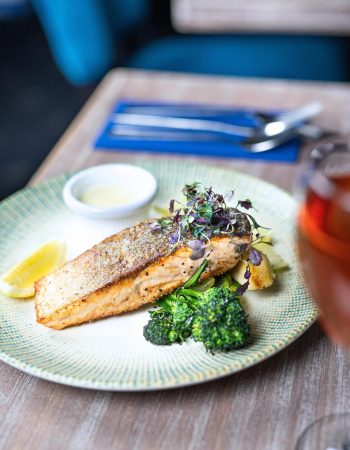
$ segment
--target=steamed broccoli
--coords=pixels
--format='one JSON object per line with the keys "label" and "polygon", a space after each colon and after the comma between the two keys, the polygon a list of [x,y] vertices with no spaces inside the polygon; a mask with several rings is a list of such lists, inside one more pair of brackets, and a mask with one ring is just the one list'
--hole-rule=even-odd
{"label": "steamed broccoli", "polygon": [[150,312],[151,319],[144,328],[143,334],[146,340],[155,345],[170,345],[173,343],[181,343],[191,335],[192,328],[193,310],[184,302],[177,302],[173,301],[170,303],[164,304],[164,298],[163,302],[164,306]]}
{"label": "steamed broccoli", "polygon": [[157,304],[158,309],[154,310],[150,312],[151,319],[145,327],[143,334],[146,340],[156,345],[169,345],[173,343],[181,343],[191,335],[192,331],[192,323],[195,311],[197,307],[197,300],[202,294],[191,289],[198,281],[201,275],[207,266],[208,262],[204,261],[194,275],[180,288],[176,290],[171,294],[164,296]]}
{"label": "steamed broccoli", "polygon": [[[186,296],[179,292],[171,295],[165,296],[159,303],[160,309],[157,311],[165,311],[170,319],[173,333],[175,333],[176,338],[176,342],[181,343],[187,338],[191,335],[193,315],[194,315],[194,309],[192,305],[192,297]],[[152,312],[150,317],[153,317]]]}
{"label": "steamed broccoli", "polygon": [[233,295],[228,288],[215,287],[208,290],[204,293],[199,305],[197,312],[192,325],[192,336],[194,340],[202,342],[209,351],[213,352],[218,350],[227,351],[242,347],[247,343],[249,332],[249,326],[246,315],[238,297]]}
{"label": "steamed broccoli", "polygon": [[151,319],[144,329],[144,338],[155,345],[170,345],[174,343],[181,343],[191,336],[194,340],[202,342],[209,351],[213,352],[217,350],[226,351],[244,346],[247,341],[249,330],[246,316],[238,298],[233,292],[236,288],[230,275],[224,275],[218,280],[219,287],[212,287],[203,292],[195,290],[198,281],[207,264],[206,260],[198,270],[183,286],[172,293],[163,297],[157,304],[157,309],[150,312]]}
{"label": "steamed broccoli", "polygon": [[238,288],[239,288],[240,284],[235,280],[234,280],[229,272],[224,273],[224,274],[217,278],[215,285],[216,287],[229,288],[231,292],[235,293]]}
{"label": "steamed broccoli", "polygon": [[155,345],[170,345],[176,341],[176,336],[173,331],[172,326],[172,319],[171,314],[167,313],[158,314],[153,317],[143,329],[143,334],[146,340],[151,342]]}
{"label": "steamed broccoli", "polygon": [[193,315],[193,309],[189,306],[185,300],[174,302],[172,305],[172,313],[173,321],[175,325],[183,325],[185,326],[189,321]]}

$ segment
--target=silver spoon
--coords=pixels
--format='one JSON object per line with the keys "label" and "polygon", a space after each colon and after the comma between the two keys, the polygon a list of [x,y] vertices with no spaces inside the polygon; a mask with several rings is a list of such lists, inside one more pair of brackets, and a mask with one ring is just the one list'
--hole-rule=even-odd
{"label": "silver spoon", "polygon": [[117,113],[113,115],[113,122],[117,124],[135,126],[186,130],[201,131],[205,132],[209,131],[221,133],[229,135],[240,136],[253,139],[253,141],[264,141],[270,137],[279,136],[285,131],[290,129],[297,128],[303,121],[312,118],[321,111],[322,107],[319,102],[314,102],[292,111],[281,114],[278,118],[262,125],[262,127],[256,128],[234,125],[218,121],[199,119],[177,117],[148,115],[143,114]]}
{"label": "silver spoon", "polygon": [[[191,130],[179,131],[175,131],[160,129],[149,127],[137,127],[126,125],[116,125],[109,130],[109,134],[114,137],[118,137],[130,140],[138,140],[143,139],[147,140],[170,141],[186,141],[217,142],[219,141],[231,143],[233,140],[232,136],[225,134],[218,135],[208,132],[196,132]],[[316,125],[303,125],[301,128],[288,130],[273,137],[266,137],[262,140],[253,140],[253,138],[246,138],[238,144],[242,145],[246,151],[253,152],[262,152],[270,150],[278,146],[299,135],[306,136],[313,141],[323,136],[326,132]],[[237,144],[236,139],[234,142]]]}

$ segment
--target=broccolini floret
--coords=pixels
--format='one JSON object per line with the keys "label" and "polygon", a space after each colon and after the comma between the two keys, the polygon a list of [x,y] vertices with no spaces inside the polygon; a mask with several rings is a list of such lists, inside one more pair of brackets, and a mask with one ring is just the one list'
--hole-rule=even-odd
{"label": "broccolini floret", "polygon": [[[173,330],[176,334],[177,338],[176,342],[180,343],[190,336],[192,328],[192,324],[194,309],[192,306],[192,297],[187,296],[182,294],[177,293],[175,294],[165,296],[159,303],[160,309],[159,311],[166,311],[170,318]],[[152,318],[152,312],[151,315]]]}
{"label": "broccolini floret", "polygon": [[215,287],[208,290],[204,293],[199,305],[197,312],[192,325],[192,336],[194,340],[202,342],[209,351],[213,352],[218,351],[228,351],[242,347],[247,344],[250,329],[246,315],[238,297],[234,295],[228,288]]}
{"label": "broccolini floret", "polygon": [[150,312],[151,319],[144,329],[144,338],[155,345],[170,345],[174,343],[181,343],[191,336],[195,340],[203,343],[207,349],[213,353],[218,350],[226,351],[244,346],[248,340],[249,327],[245,313],[237,296],[233,293],[236,288],[230,275],[224,275],[219,278],[217,287],[209,288],[203,292],[195,289],[200,276],[207,266],[206,260],[198,270],[183,286],[172,293],[163,297],[157,304],[157,309]]}
{"label": "broccolini floret", "polygon": [[185,317],[184,322],[175,322],[174,317],[171,313],[167,312],[162,309],[159,309],[151,312],[151,319],[144,328],[143,333],[145,339],[155,345],[170,345],[174,343],[181,343],[189,337],[191,333],[191,326],[187,325]]}
{"label": "broccolini floret", "polygon": [[229,288],[231,292],[235,293],[238,288],[239,288],[240,284],[235,280],[234,280],[229,272],[224,273],[224,274],[217,278],[215,285],[216,287]]}
{"label": "broccolini floret", "polygon": [[166,295],[156,304],[158,308],[150,312],[151,319],[144,328],[143,334],[146,340],[156,345],[169,345],[173,343],[181,343],[191,335],[192,331],[192,323],[195,311],[197,307],[197,300],[202,294],[190,288],[196,285],[201,275],[209,263],[205,260],[198,269],[182,287],[174,291],[172,294]]}
{"label": "broccolini floret", "polygon": [[171,314],[166,313],[162,313],[164,314],[159,314],[153,317],[143,329],[143,334],[146,340],[150,342],[155,345],[170,345],[176,341],[172,328]]}

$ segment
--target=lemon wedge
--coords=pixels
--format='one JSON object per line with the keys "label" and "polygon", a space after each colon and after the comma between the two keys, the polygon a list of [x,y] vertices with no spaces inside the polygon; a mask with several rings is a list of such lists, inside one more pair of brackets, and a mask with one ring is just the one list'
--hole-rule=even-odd
{"label": "lemon wedge", "polygon": [[0,291],[7,296],[13,298],[26,298],[31,297],[35,294],[34,284],[37,280],[51,272],[63,264],[66,258],[66,245],[62,241],[56,240],[50,240],[20,262],[14,266],[7,272],[0,277]]}

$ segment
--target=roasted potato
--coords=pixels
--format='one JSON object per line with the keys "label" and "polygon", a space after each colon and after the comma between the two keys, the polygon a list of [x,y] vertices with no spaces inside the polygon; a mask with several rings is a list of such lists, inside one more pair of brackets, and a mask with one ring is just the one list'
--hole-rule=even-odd
{"label": "roasted potato", "polygon": [[244,261],[239,262],[231,272],[232,276],[235,280],[241,284],[243,284],[247,281],[244,277],[245,271],[246,273],[247,264],[249,264],[251,275],[250,277],[248,290],[252,290],[263,289],[271,286],[274,280],[275,276],[270,263],[266,255],[261,252],[262,256],[262,261],[258,266],[254,266],[252,263]]}

